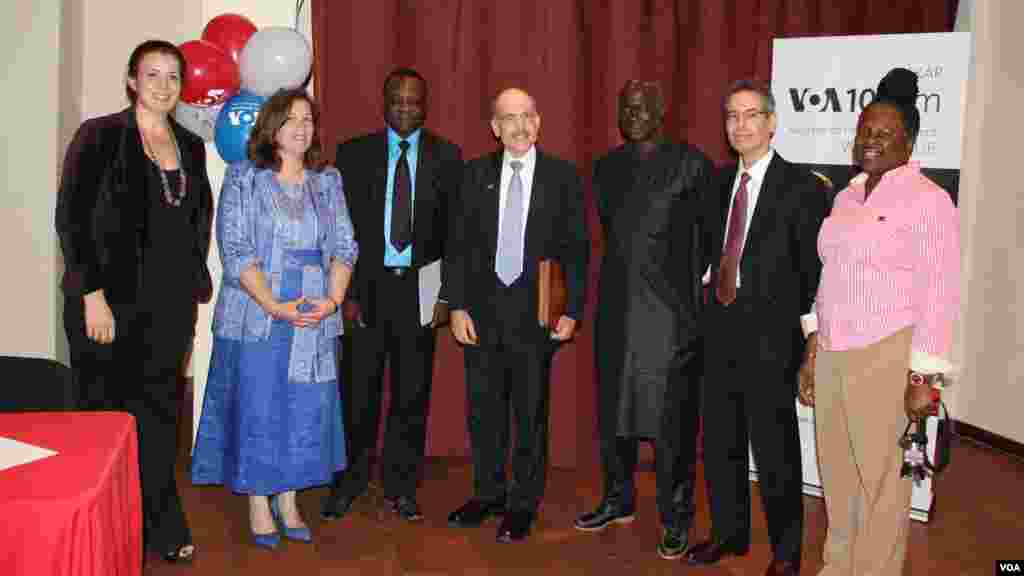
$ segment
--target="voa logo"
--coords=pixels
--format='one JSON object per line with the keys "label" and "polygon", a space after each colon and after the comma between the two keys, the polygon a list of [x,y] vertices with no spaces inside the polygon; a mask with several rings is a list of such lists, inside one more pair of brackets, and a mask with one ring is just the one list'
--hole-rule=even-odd
{"label": "voa logo", "polygon": [[1024,570],[1022,570],[1021,561],[997,561],[997,574],[1024,574]]}
{"label": "voa logo", "polygon": [[254,109],[235,109],[227,111],[227,117],[231,125],[236,127],[244,125],[247,126],[255,124],[260,109],[256,108]]}
{"label": "voa logo", "polygon": [[[799,112],[811,111],[816,112],[854,112],[859,113],[873,101],[876,92],[870,88],[861,89],[853,88],[843,90],[831,87],[820,90],[809,88],[789,88],[789,94],[791,103],[794,111]],[[917,98],[917,105],[922,113],[940,112],[942,105],[941,93],[920,93]]]}

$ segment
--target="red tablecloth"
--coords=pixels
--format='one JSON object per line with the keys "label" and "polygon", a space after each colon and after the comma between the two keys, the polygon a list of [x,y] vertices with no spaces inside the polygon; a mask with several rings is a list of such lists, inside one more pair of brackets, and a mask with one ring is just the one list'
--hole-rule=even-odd
{"label": "red tablecloth", "polygon": [[56,451],[56,456],[0,471],[0,574],[9,575],[43,576],[48,575],[139,576],[142,569],[142,518],[135,419],[126,413],[108,412],[42,413],[0,414],[0,435]]}

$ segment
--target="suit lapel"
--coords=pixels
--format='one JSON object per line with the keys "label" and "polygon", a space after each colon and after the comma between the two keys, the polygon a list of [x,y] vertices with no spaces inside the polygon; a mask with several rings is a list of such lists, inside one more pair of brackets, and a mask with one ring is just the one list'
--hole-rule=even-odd
{"label": "suit lapel", "polygon": [[757,200],[745,240],[744,249],[741,261],[741,272],[746,272],[747,263],[752,262],[758,252],[758,248],[763,241],[760,237],[765,221],[771,218],[778,195],[782,177],[782,166],[780,157],[775,153],[766,171],[764,179],[760,187]]}
{"label": "suit lapel", "polygon": [[147,190],[147,171],[152,169],[152,162],[145,152],[135,115],[134,109],[130,108],[121,113],[124,124],[122,156],[123,167],[119,174],[123,181],[110,192],[117,199],[113,202],[122,212],[121,221],[139,229],[146,228],[146,211],[148,204],[148,196],[137,192]]}
{"label": "suit lapel", "polygon": [[485,177],[486,193],[491,195],[489,201],[490,209],[493,217],[484,220],[493,223],[494,228],[487,235],[488,240],[490,241],[489,252],[492,258],[496,256],[497,242],[500,224],[500,209],[501,174],[503,153],[499,150],[493,154],[489,164],[490,168],[490,173]]}
{"label": "suit lapel", "polygon": [[373,229],[368,237],[369,242],[380,247],[379,259],[377,253],[372,256],[378,260],[372,264],[376,266],[383,265],[385,249],[384,245],[386,241],[384,233],[388,170],[388,141],[386,131],[380,131],[376,136],[370,147],[371,157],[366,160],[373,163],[374,171],[372,180],[367,187],[368,196],[367,200],[370,211],[368,221],[373,223]]}
{"label": "suit lapel", "polygon": [[524,257],[524,270],[528,260],[527,256],[533,253],[528,249],[536,243],[533,238],[536,234],[540,212],[543,208],[543,204],[546,197],[544,184],[547,180],[548,159],[538,147],[536,151],[536,159],[533,173],[529,203],[525,225],[523,253]]}
{"label": "suit lapel", "polygon": [[416,248],[421,243],[419,231],[428,231],[430,213],[429,208],[433,206],[436,193],[434,185],[434,164],[433,157],[435,152],[433,139],[424,128],[420,134],[418,145],[413,210],[413,261],[416,261]]}

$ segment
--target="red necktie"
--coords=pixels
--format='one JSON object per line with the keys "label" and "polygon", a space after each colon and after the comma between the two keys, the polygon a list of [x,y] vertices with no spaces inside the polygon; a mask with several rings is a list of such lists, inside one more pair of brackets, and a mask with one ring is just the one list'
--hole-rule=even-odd
{"label": "red necktie", "polygon": [[716,288],[716,295],[720,303],[727,306],[735,301],[737,293],[737,275],[744,243],[748,197],[747,185],[750,179],[749,173],[745,172],[741,175],[741,180],[732,204],[726,241],[719,267],[718,280]]}

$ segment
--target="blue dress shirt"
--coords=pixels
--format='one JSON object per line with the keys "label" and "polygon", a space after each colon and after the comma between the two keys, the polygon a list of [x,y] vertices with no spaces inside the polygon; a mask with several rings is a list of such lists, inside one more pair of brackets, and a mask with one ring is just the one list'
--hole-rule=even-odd
{"label": "blue dress shirt", "polygon": [[[412,243],[399,253],[390,242],[391,216],[395,175],[397,164],[401,151],[399,144],[402,139],[392,128],[388,127],[387,132],[388,156],[388,167],[386,188],[384,230],[385,242],[384,265],[390,267],[409,267],[412,263]],[[411,206],[415,207],[416,189],[416,176],[418,152],[418,143],[421,130],[417,129],[405,139],[410,145],[406,153],[410,174]]]}

